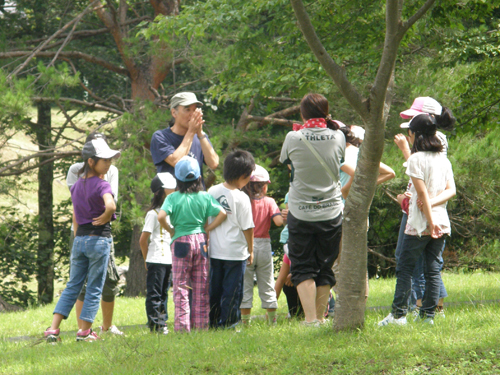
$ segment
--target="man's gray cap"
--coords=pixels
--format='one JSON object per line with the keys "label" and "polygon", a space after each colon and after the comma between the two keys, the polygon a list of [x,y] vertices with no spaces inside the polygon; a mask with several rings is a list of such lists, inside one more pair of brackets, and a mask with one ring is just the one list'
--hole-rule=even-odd
{"label": "man's gray cap", "polygon": [[198,104],[196,105],[201,106],[204,104],[198,100],[195,94],[191,92],[182,92],[173,96],[170,103],[170,108],[172,109],[180,105],[183,106],[189,106],[193,104]]}

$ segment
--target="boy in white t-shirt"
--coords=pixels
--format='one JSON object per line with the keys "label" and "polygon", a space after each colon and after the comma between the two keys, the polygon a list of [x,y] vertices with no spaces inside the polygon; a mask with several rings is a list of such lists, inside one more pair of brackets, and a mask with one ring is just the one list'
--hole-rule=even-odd
{"label": "boy in white t-shirt", "polygon": [[243,279],[247,263],[252,265],[253,259],[253,230],[254,226],[250,199],[244,192],[240,191],[249,181],[252,172],[255,168],[254,158],[248,151],[236,150],[229,154],[224,161],[224,169],[223,174],[225,182],[212,187],[208,191],[222,206],[226,210],[227,218],[220,226],[210,232],[209,252],[210,258],[210,328],[229,327],[238,323],[240,319],[240,306],[243,294]]}
{"label": "boy in white t-shirt", "polygon": [[139,241],[147,272],[147,279],[146,310],[148,322],[148,326],[152,332],[156,332],[164,334],[168,334],[168,329],[166,323],[168,317],[167,306],[169,277],[172,269],[172,258],[170,246],[171,242],[171,237],[168,231],[161,228],[158,218],[158,213],[166,197],[175,191],[176,185],[176,180],[169,172],[159,173],[153,178],[151,184],[151,189],[154,195],[145,219],[145,224]]}

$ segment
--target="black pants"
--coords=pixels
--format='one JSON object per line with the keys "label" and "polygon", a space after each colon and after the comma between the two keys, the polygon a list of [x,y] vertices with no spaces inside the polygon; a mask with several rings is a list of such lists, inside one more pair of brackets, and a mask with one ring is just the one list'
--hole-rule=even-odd
{"label": "black pants", "polygon": [[160,329],[166,326],[167,312],[168,286],[172,265],[168,264],[147,263],[147,289],[146,302],[145,302],[148,321],[148,326],[151,331]]}
{"label": "black pants", "polygon": [[296,287],[292,287],[285,285],[283,287],[283,291],[286,297],[287,301],[288,309],[291,318],[298,317],[303,317],[304,313],[298,293]]}

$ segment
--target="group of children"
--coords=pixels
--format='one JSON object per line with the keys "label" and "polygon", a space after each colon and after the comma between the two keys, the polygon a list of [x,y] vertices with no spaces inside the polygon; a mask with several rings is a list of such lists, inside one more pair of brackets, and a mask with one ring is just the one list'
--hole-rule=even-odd
{"label": "group of children", "polygon": [[[147,215],[153,218],[157,212],[157,224],[161,228],[153,232],[147,222],[142,233],[151,233],[151,243],[155,242],[163,229],[171,238],[172,280],[175,309],[174,331],[190,331],[194,329],[221,328],[233,326],[241,322],[249,324],[253,298],[254,275],[256,275],[263,308],[267,309],[270,323],[276,322],[277,299],[274,287],[273,264],[269,231],[272,219],[276,225],[284,224],[276,201],[266,196],[269,175],[265,169],[256,165],[251,154],[246,151],[237,150],[229,154],[224,163],[224,183],[213,186],[205,193],[198,162],[187,155],[175,165],[176,191],[165,189],[160,211],[149,211]],[[148,318],[151,330],[167,332],[162,310],[166,300],[166,289],[168,281],[168,271],[163,276],[163,283],[148,283],[147,306],[156,305],[156,310],[149,306]],[[160,173],[157,177],[163,180],[172,179],[169,173]],[[160,207],[155,195],[155,209]],[[148,280],[151,265],[147,262]],[[149,312],[154,310],[152,317]]]}
{"label": "group of children", "polygon": [[[282,237],[285,250],[284,265],[275,286],[273,260],[269,230],[273,221],[276,226],[283,226],[288,210],[281,212],[275,201],[266,195],[270,181],[269,174],[262,166],[256,165],[253,156],[247,151],[237,150],[229,153],[224,162],[223,183],[213,186],[206,193],[198,160],[186,155],[175,164],[175,176],[167,172],[157,174],[151,182],[152,200],[139,241],[147,272],[146,314],[150,331],[167,334],[167,292],[171,274],[175,309],[174,331],[185,331],[232,327],[239,323],[250,324],[254,282],[256,277],[260,298],[270,324],[276,324],[277,299],[282,289],[286,291],[291,316],[300,311],[300,301],[290,279],[290,262],[286,254],[286,228]],[[97,138],[86,143],[82,152],[84,163],[79,173],[80,177],[71,188],[75,238],[71,256],[70,279],[55,308],[51,326],[44,333],[47,342],[60,342],[59,327],[62,320],[67,318],[87,279],[87,288],[80,315],[77,341],[92,341],[100,339],[91,327],[99,306],[112,244],[110,223],[115,219],[115,197],[110,185],[104,178],[111,165],[111,159],[118,155],[120,151],[111,150],[103,138]],[[418,114],[408,125],[415,155],[408,157],[408,169],[420,201],[411,199],[410,213],[404,237],[403,255],[405,259],[397,269],[398,282],[392,312],[380,325],[402,322],[407,308],[408,284],[417,260],[414,254],[425,254],[425,276],[427,283],[420,316],[432,319],[439,295],[439,261],[445,241],[443,235],[450,232],[444,203],[454,195],[454,188],[451,167],[445,156],[440,156],[445,147],[436,132],[436,115]],[[357,151],[350,167],[348,163],[342,164],[349,176],[344,184],[348,193],[357,157]],[[394,171],[381,164],[379,183],[394,177]],[[429,237],[428,246],[410,245],[411,240],[423,234]],[[346,139],[359,142],[363,139],[350,129],[345,131]],[[433,219],[434,206],[441,210],[442,222]],[[446,174],[433,167],[434,162],[445,166]],[[441,179],[433,175],[428,179],[428,173],[440,174]]]}

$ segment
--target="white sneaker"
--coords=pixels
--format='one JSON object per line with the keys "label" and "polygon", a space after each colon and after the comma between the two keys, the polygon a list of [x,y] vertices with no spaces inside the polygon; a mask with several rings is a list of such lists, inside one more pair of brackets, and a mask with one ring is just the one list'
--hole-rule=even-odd
{"label": "white sneaker", "polygon": [[111,325],[108,329],[109,330],[103,330],[103,328],[101,325],[100,328],[101,334],[112,333],[110,334],[119,335],[124,335],[124,333],[118,329],[115,325]]}
{"label": "white sneaker", "polygon": [[406,316],[396,319],[391,312],[389,315],[379,322],[378,321],[378,326],[385,326],[391,324],[402,325],[406,325],[407,323],[407,321]]}

